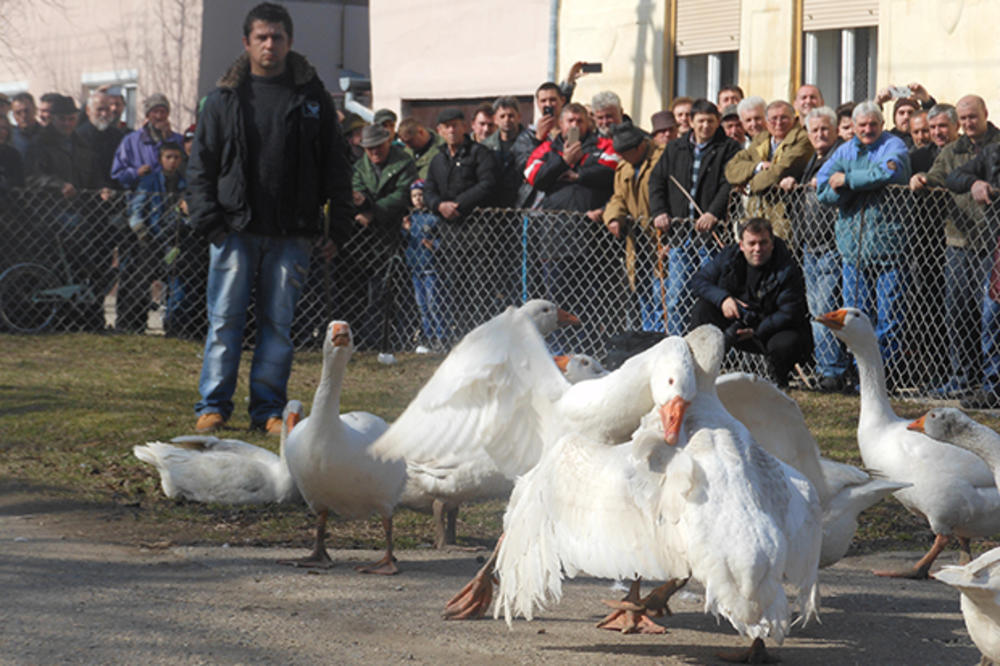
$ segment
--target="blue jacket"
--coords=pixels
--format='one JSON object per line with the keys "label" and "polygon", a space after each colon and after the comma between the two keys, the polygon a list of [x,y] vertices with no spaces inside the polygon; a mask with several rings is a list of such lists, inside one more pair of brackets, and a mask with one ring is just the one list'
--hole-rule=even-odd
{"label": "blue jacket", "polygon": [[[409,231],[403,231],[406,238],[405,257],[407,263],[413,271],[426,273],[435,271],[434,252],[440,244],[438,226],[440,218],[428,210],[415,211],[410,214],[411,225]],[[432,241],[433,249],[427,247],[423,244],[424,239]]]}
{"label": "blue jacket", "polygon": [[[165,178],[162,170],[156,170],[142,177],[138,181],[135,193],[129,202],[128,211],[129,226],[134,230],[144,225],[155,237],[170,229],[170,223],[175,219],[172,214],[173,208],[168,210],[167,203],[179,204],[180,196],[174,196],[173,201],[167,193]],[[186,183],[182,175],[177,185],[178,194],[186,188]]]}
{"label": "blue jacket", "polygon": [[[884,205],[887,184],[907,184],[911,175],[909,156],[905,143],[889,132],[885,132],[872,144],[866,147],[856,137],[841,145],[826,161],[817,174],[817,196],[821,203],[838,206],[839,214],[835,227],[836,245],[844,261],[864,267],[884,267],[898,264],[907,244],[907,232],[902,206]],[[829,184],[830,175],[842,171],[846,177],[845,185],[835,191]],[[859,246],[859,233],[864,234]]]}
{"label": "blue jacket", "polygon": [[165,142],[171,142],[183,147],[183,136],[173,131],[161,141],[154,140],[147,125],[143,127],[128,134],[119,143],[112,162],[110,175],[125,188],[134,188],[139,179],[138,172],[139,167],[146,165],[153,167],[154,171],[159,170],[159,148]]}

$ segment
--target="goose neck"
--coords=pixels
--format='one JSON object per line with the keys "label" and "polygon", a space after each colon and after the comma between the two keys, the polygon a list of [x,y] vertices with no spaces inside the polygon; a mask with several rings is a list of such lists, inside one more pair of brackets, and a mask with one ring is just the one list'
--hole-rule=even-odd
{"label": "goose neck", "polygon": [[857,362],[860,388],[860,420],[864,421],[870,417],[883,421],[895,418],[895,413],[890,404],[886,387],[884,365],[873,337],[871,344],[863,344],[853,351]]}
{"label": "goose neck", "polygon": [[314,420],[318,418],[322,420],[332,414],[339,414],[339,409],[343,376],[349,355],[334,350],[332,353],[325,355],[320,380],[315,392],[310,418]]}

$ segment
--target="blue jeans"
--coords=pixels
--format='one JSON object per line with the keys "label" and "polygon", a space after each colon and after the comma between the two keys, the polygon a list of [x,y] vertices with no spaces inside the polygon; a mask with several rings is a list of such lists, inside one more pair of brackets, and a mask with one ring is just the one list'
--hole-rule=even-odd
{"label": "blue jeans", "polygon": [[688,285],[693,274],[714,257],[717,251],[714,247],[698,244],[694,241],[688,240],[679,246],[672,247],[669,251],[666,297],[668,312],[668,335],[679,336],[687,333],[695,298]]}
{"label": "blue jeans", "polygon": [[665,291],[666,281],[654,275],[637,281],[636,290],[640,306],[641,326],[642,330],[664,332],[664,322],[661,292],[661,284]]}
{"label": "blue jeans", "polygon": [[[813,251],[803,246],[802,265],[806,287],[807,305],[813,318],[840,308],[840,283],[842,272],[840,255],[834,247],[826,250]],[[849,362],[847,355],[840,342],[828,327],[813,321],[811,325],[814,343],[814,354],[816,369],[822,377],[841,377],[846,372]]]}
{"label": "blue jeans", "polygon": [[448,327],[446,323],[437,275],[435,271],[422,269],[413,269],[411,276],[415,299],[420,314],[422,331],[425,341],[429,343],[446,341],[448,335]]}
{"label": "blue jeans", "polygon": [[897,355],[901,347],[905,317],[905,294],[908,283],[908,274],[906,269],[902,267],[863,268],[859,271],[856,266],[845,261],[843,265],[843,300],[845,305],[857,308],[864,312],[873,323],[880,353],[887,370],[899,359]]}
{"label": "blue jeans", "polygon": [[978,283],[981,287],[981,342],[983,391],[1000,392],[1000,304],[990,298],[989,293],[990,276],[993,264],[993,258],[990,254],[980,259],[980,279]]}
{"label": "blue jeans", "polygon": [[235,390],[243,335],[251,294],[255,297],[257,336],[250,373],[250,396],[249,411],[252,425],[262,425],[269,417],[280,417],[286,401],[287,382],[291,368],[293,349],[290,333],[295,307],[304,283],[311,253],[311,241],[300,237],[271,237],[241,232],[230,232],[220,245],[210,245],[210,263],[207,290],[208,327],[199,386],[201,400],[194,406],[197,414],[216,412],[228,420],[233,410],[232,398]]}

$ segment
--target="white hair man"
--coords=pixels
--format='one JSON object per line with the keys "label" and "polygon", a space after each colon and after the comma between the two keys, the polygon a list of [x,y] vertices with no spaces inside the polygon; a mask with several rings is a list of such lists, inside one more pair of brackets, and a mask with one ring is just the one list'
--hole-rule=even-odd
{"label": "white hair man", "polygon": [[765,117],[766,102],[761,96],[751,96],[740,101],[737,106],[737,112],[742,123],[747,137],[751,140],[760,132],[764,130],[766,126]]}
{"label": "white hair man", "polygon": [[597,132],[601,137],[610,138],[614,127],[622,122],[624,115],[619,96],[611,91],[602,91],[593,96],[591,104],[591,110]]}

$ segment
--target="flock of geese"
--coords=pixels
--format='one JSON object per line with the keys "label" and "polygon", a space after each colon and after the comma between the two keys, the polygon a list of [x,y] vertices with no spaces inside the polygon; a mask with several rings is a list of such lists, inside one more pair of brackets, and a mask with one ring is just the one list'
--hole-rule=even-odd
{"label": "flock of geese", "polygon": [[[969,634],[986,658],[1000,661],[1000,548],[973,561],[929,574],[934,558],[955,538],[968,562],[970,539],[1000,532],[1000,436],[955,409],[935,409],[911,423],[892,412],[872,324],[862,312],[848,307],[817,318],[850,348],[857,362],[861,397],[858,443],[865,470],[823,458],[797,404],[770,382],[745,373],[720,374],[725,345],[720,330],[703,325],[684,337],[668,337],[609,372],[588,356],[550,357],[543,337],[578,320],[548,301],[536,300],[506,311],[470,332],[449,354],[398,419],[391,424],[368,412],[340,413],[341,386],[354,345],[348,323],[332,321],[324,341],[322,375],[307,419],[302,404],[291,400],[284,410],[279,455],[238,440],[195,436],[134,447],[135,456],[157,468],[166,496],[230,504],[305,501],[317,516],[315,545],[309,556],[281,562],[309,568],[334,565],[323,544],[329,513],[353,519],[379,514],[385,530],[386,555],[360,572],[386,575],[398,573],[392,539],[392,516],[397,505],[435,512],[438,546],[454,540],[454,517],[460,503],[509,495],[503,533],[486,565],[445,607],[448,619],[480,618],[492,604],[495,617],[532,619],[536,612],[560,601],[563,580],[581,574],[633,582],[626,598],[606,603],[615,610],[598,626],[625,632],[663,633],[663,626],[649,619],[669,612],[668,598],[693,577],[705,587],[705,611],[726,619],[750,644],[746,650],[719,656],[736,662],[766,659],[765,637],[781,643],[791,627],[819,617],[818,570],[843,558],[854,535],[859,513],[890,494],[928,522],[936,538],[930,551],[910,569],[875,574],[913,578],[934,577],[959,589]],[[667,581],[644,597],[639,594],[641,578]]]}

